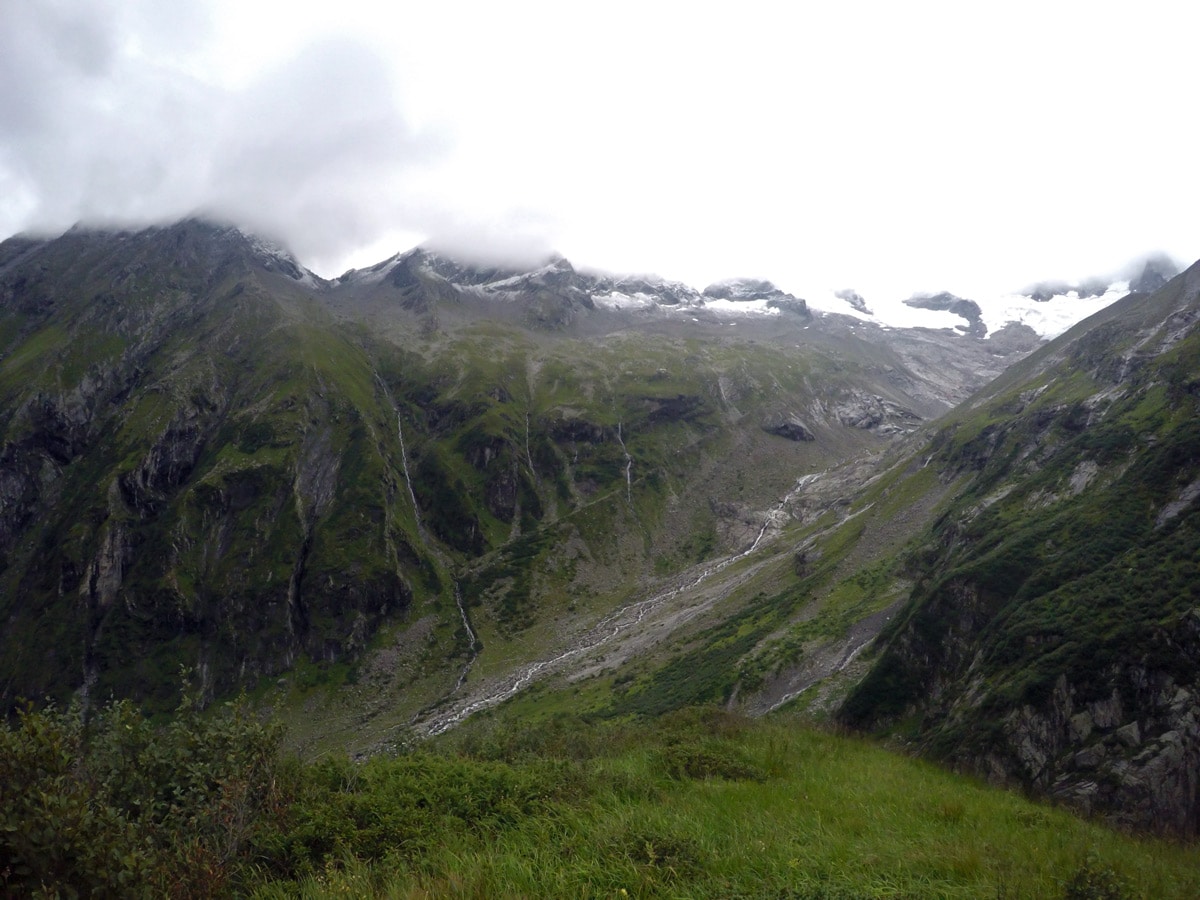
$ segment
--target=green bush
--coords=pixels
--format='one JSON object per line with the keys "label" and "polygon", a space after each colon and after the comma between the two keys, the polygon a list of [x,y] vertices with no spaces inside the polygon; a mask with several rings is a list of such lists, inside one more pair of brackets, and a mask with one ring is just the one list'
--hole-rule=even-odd
{"label": "green bush", "polygon": [[278,730],[251,717],[243,707],[231,705],[206,716],[190,701],[167,727],[155,727],[128,702],[115,702],[87,721],[79,708],[23,709],[14,723],[0,732],[0,857],[7,860],[5,889],[18,895],[42,893],[51,896],[214,896],[228,893],[248,866],[250,848],[280,801],[277,764]]}

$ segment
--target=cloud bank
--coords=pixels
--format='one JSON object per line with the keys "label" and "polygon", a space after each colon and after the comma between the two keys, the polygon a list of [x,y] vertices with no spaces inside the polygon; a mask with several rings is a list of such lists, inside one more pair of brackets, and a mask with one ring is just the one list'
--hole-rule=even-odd
{"label": "cloud bank", "polygon": [[5,4],[0,39],[0,187],[6,199],[0,207],[0,230],[61,230],[77,222],[128,223],[168,220],[199,212],[225,217],[283,241],[305,259],[335,258],[367,242],[395,221],[422,220],[419,192],[411,184],[445,149],[445,137],[413,128],[399,111],[391,85],[392,73],[371,47],[347,38],[320,40],[299,47],[293,56],[234,91],[196,77],[184,65],[163,63],[142,53],[141,47],[170,48],[184,23],[141,15],[149,6],[130,8],[118,3]]}
{"label": "cloud bank", "polygon": [[480,258],[539,257],[554,248],[584,266],[658,274],[700,285],[738,274],[766,277],[797,295],[852,286],[870,297],[950,290],[963,296],[1053,278],[1079,280],[1159,249],[1186,261],[1200,253],[1193,211],[1200,203],[1190,129],[1197,8],[1156,0],[1138,6],[1016,0],[997,9],[946,2],[783,5],[749,0],[735,9],[614,1],[585,14],[536,0],[384,5],[366,0],[161,3],[150,0],[0,0],[0,238],[21,230],[61,231],[76,222],[136,224],[206,212],[248,226],[290,247],[305,263],[325,275],[373,262],[421,241]]}

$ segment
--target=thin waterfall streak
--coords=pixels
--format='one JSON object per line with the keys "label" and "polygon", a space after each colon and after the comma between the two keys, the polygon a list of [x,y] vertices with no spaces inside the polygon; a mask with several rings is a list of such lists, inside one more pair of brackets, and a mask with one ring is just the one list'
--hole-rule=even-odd
{"label": "thin waterfall streak", "polygon": [[622,423],[618,421],[617,437],[626,460],[626,464],[625,473],[627,485],[627,502],[632,506],[632,479],[631,475],[633,463],[633,460],[626,447],[622,434]]}
{"label": "thin waterfall streak", "polygon": [[400,413],[397,411],[397,430],[401,453],[401,461],[406,484],[412,505],[418,531],[423,534],[423,525],[419,508],[412,485],[412,481],[409,469]]}
{"label": "thin waterfall streak", "polygon": [[454,581],[454,598],[468,639],[469,653],[468,660],[461,671],[452,693],[456,693],[463,686],[470,670],[478,656],[477,643],[477,637],[471,625],[463,603],[459,583]]}
{"label": "thin waterfall streak", "polygon": [[530,421],[529,412],[525,413],[525,450],[527,463],[531,476],[536,484],[537,481],[537,475],[532,458],[530,447]]}

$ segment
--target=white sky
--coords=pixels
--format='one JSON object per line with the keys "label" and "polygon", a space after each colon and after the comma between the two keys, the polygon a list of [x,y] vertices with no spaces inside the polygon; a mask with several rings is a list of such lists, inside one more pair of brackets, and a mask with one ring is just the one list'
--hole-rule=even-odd
{"label": "white sky", "polygon": [[947,289],[964,296],[1015,289],[1036,280],[1108,274],[1137,256],[1161,249],[1186,264],[1200,255],[1196,44],[1200,6],[1182,2],[844,2],[636,3],[426,2],[422,3],[109,0],[0,0],[0,237],[27,229],[61,230],[78,221],[139,223],[210,210],[282,241],[321,275],[367,265],[425,239],[485,255],[560,251],[579,265],[625,272],[652,272],[699,286],[734,275],[769,278],[798,296],[855,286],[868,300]]}

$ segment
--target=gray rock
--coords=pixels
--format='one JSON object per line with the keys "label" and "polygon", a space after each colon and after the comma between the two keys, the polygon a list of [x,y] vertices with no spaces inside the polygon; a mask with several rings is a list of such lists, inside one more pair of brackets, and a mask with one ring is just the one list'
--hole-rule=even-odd
{"label": "gray rock", "polygon": [[1071,717],[1070,722],[1070,731],[1072,741],[1076,743],[1085,743],[1090,736],[1094,727],[1094,723],[1091,716],[1088,712],[1084,711]]}
{"label": "gray rock", "polygon": [[1103,763],[1107,756],[1106,749],[1101,743],[1097,743],[1087,747],[1075,754],[1073,761],[1077,767],[1085,769],[1094,769]]}
{"label": "gray rock", "polygon": [[1114,734],[1118,741],[1130,748],[1134,748],[1141,744],[1141,735],[1139,727],[1136,722],[1132,722],[1116,730]]}
{"label": "gray rock", "polygon": [[795,414],[782,414],[770,418],[763,423],[761,427],[766,432],[796,441],[815,441],[815,435]]}

